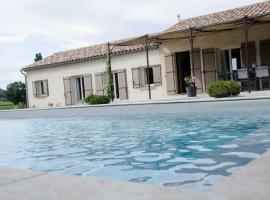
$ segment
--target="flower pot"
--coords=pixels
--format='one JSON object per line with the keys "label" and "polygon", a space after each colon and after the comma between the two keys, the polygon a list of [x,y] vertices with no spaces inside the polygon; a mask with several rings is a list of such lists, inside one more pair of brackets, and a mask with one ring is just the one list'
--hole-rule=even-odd
{"label": "flower pot", "polygon": [[187,87],[186,88],[187,92],[187,96],[190,97],[196,97],[197,95],[197,87],[191,86]]}

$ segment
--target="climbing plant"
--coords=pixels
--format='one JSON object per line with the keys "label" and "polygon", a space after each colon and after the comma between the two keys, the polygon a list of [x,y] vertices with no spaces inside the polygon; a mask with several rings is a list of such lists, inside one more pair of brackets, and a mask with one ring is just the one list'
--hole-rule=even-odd
{"label": "climbing plant", "polygon": [[108,55],[106,61],[106,68],[105,75],[106,73],[105,89],[105,93],[111,100],[112,96],[112,92],[113,76],[111,70],[111,62],[110,55]]}

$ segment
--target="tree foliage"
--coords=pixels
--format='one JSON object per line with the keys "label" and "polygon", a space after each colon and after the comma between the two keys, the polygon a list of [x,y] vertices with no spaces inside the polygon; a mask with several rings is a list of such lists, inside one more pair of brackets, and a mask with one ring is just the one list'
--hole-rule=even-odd
{"label": "tree foliage", "polygon": [[2,100],[6,99],[6,90],[0,89],[0,100]]}
{"label": "tree foliage", "polygon": [[20,81],[19,82],[15,82],[11,83],[7,86],[6,94],[6,98],[7,100],[16,104],[20,103],[20,102],[25,104],[26,102],[26,88],[24,83]]}
{"label": "tree foliage", "polygon": [[41,53],[37,53],[35,56],[34,62],[35,61],[36,62],[42,60],[42,54]]}

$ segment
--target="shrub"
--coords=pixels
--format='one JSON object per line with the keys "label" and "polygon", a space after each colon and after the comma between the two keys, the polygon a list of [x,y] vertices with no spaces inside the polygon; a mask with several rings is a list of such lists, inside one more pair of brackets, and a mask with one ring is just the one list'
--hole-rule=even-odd
{"label": "shrub", "polygon": [[241,89],[240,84],[237,83],[232,81],[219,81],[215,82],[208,87],[208,92],[209,96],[217,98],[222,98],[226,97],[235,96],[239,94]]}
{"label": "shrub", "polygon": [[23,102],[19,102],[16,106],[17,109],[22,109],[26,108],[25,104]]}
{"label": "shrub", "polygon": [[94,105],[95,104],[109,104],[110,102],[110,98],[107,96],[103,96],[91,95],[85,98],[85,102],[88,104]]}

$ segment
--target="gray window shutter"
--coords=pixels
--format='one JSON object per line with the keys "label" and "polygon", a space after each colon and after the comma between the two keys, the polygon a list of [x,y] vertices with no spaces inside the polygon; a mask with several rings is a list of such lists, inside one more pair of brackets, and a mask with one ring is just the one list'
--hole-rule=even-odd
{"label": "gray window shutter", "polygon": [[147,83],[146,68],[144,67],[140,67],[139,69],[139,73],[140,87],[143,87],[148,84]]}
{"label": "gray window shutter", "polygon": [[[249,42],[248,45],[248,50],[249,62],[249,66],[253,66],[252,65],[257,63],[256,58],[256,49],[255,42]],[[247,64],[246,66],[246,50],[244,42],[241,46],[242,63],[242,68],[246,68]]]}
{"label": "gray window shutter", "polygon": [[165,62],[166,76],[167,92],[168,95],[172,95],[176,94],[176,80],[175,73],[174,60],[174,56],[172,55],[168,55],[170,56],[165,56]]}
{"label": "gray window shutter", "polygon": [[33,95],[36,99],[37,95],[36,82],[32,82],[32,89]]}
{"label": "gray window shutter", "polygon": [[84,87],[85,97],[86,97],[93,94],[92,80],[92,76],[90,73],[89,75],[85,75],[83,76],[84,80],[83,78],[84,82]]}
{"label": "gray window shutter", "polygon": [[133,88],[140,88],[140,72],[139,68],[132,68],[132,74],[133,84]]}
{"label": "gray window shutter", "polygon": [[35,83],[36,89],[36,93],[37,97],[40,97],[42,94],[41,81],[36,81]]}
{"label": "gray window shutter", "polygon": [[216,49],[212,48],[208,49],[204,49],[203,52],[203,57],[204,69],[203,74],[204,72],[205,88],[207,89],[211,83],[215,82],[217,79],[216,61]]}
{"label": "gray window shutter", "polygon": [[264,66],[270,66],[270,40],[263,40],[265,41],[260,41],[260,53],[261,65]]}
{"label": "gray window shutter", "polygon": [[48,82],[48,80],[44,80],[43,82],[44,94],[45,96],[49,96]]}
{"label": "gray window shutter", "polygon": [[154,81],[155,86],[161,86],[162,84],[161,70],[161,66],[159,65],[155,66],[152,67],[153,71],[153,75]]}
{"label": "gray window shutter", "polygon": [[119,94],[120,100],[123,100],[128,99],[127,86],[126,71],[127,70],[120,70],[117,72],[118,78]]}
{"label": "gray window shutter", "polygon": [[200,49],[194,49],[194,70],[195,82],[197,89],[197,90],[202,92],[202,77],[201,62],[201,58]]}
{"label": "gray window shutter", "polygon": [[63,80],[64,84],[64,88],[65,102],[66,105],[71,105],[73,104],[72,99],[72,92],[70,80],[70,77],[64,77]]}
{"label": "gray window shutter", "polygon": [[96,73],[95,76],[96,92],[96,94],[102,96],[100,95],[104,95],[104,82],[105,84],[104,78],[106,77],[103,77],[103,73]]}

